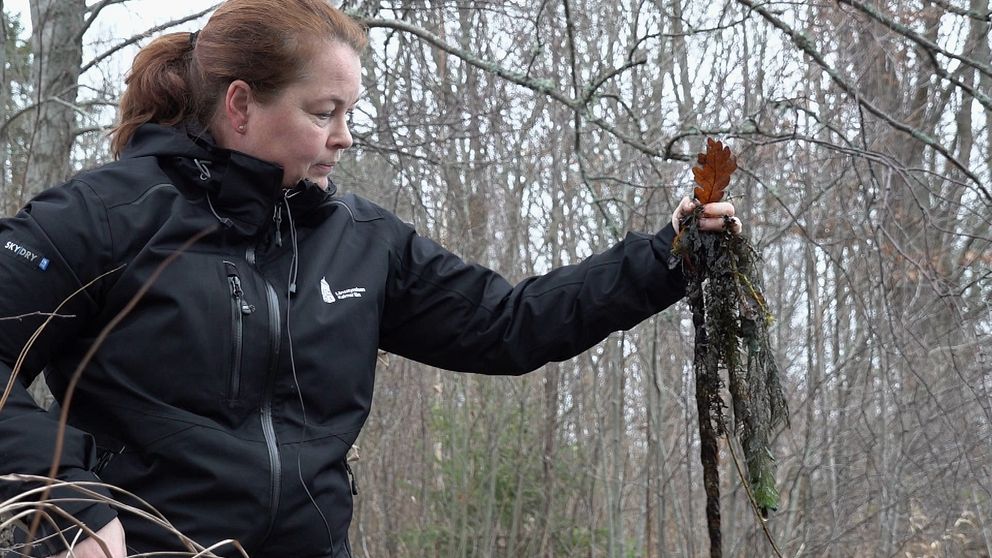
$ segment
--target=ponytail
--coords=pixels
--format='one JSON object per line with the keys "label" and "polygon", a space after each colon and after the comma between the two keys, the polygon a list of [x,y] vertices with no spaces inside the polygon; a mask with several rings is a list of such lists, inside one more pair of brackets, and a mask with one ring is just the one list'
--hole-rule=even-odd
{"label": "ponytail", "polygon": [[139,51],[134,60],[129,75],[125,80],[126,88],[119,105],[119,122],[111,132],[111,148],[114,156],[118,157],[139,126],[151,122],[167,125],[175,125],[191,116],[195,111],[190,78],[193,49],[195,45],[195,33],[178,32],[164,35],[157,38]]}

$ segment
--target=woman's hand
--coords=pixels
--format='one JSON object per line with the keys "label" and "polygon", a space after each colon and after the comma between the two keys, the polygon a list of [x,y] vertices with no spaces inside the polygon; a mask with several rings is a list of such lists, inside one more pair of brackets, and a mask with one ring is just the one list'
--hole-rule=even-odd
{"label": "woman's hand", "polygon": [[[127,553],[125,542],[125,534],[121,523],[118,518],[116,517],[95,533],[106,545],[111,554],[105,553],[96,540],[91,537],[86,538],[73,547],[71,557],[76,558],[127,558]],[[69,551],[65,551],[48,558],[66,558],[70,556]]]}
{"label": "woman's hand", "polygon": [[[742,230],[742,223],[735,215],[735,209],[732,203],[726,202],[715,202],[704,205],[703,216],[699,222],[699,230],[710,231],[722,231],[728,228],[735,234],[739,234]],[[672,224],[677,234],[679,232],[682,219],[693,212],[699,202],[684,196],[672,217]]]}

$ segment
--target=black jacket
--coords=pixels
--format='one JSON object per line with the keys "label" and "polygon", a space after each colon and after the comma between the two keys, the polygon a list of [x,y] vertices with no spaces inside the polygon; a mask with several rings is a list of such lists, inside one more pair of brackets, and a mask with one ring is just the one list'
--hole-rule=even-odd
{"label": "black jacket", "polygon": [[[0,321],[0,382],[5,382],[23,347],[48,314],[59,309],[30,348],[10,398],[0,413],[0,472],[45,474],[54,452],[56,417],[35,407],[23,386],[42,369],[60,402],[70,378],[105,326],[119,319],[86,366],[70,406],[70,425],[57,474],[64,480],[102,480],[132,492],[150,502],[181,531],[203,545],[234,537],[254,556],[350,556],[347,537],[353,506],[346,455],[368,415],[378,349],[447,369],[495,374],[519,374],[584,351],[613,331],[631,327],[684,296],[683,277],[667,265],[673,231],[669,225],[656,235],[631,234],[608,251],[513,286],[489,269],[462,261],[373,203],[351,195],[337,197],[305,182],[290,190],[280,189],[282,169],[239,153],[220,149],[177,128],[142,126],[120,160],[86,172],[32,200],[16,217],[0,221],[0,317],[20,317]],[[178,548],[177,540],[145,520],[121,512],[130,547],[142,551]],[[106,505],[81,503],[64,506],[95,529],[117,513]],[[4,483],[7,496],[26,487]],[[132,309],[127,307],[144,286],[149,286]],[[198,233],[204,235],[183,251],[177,251]]]}

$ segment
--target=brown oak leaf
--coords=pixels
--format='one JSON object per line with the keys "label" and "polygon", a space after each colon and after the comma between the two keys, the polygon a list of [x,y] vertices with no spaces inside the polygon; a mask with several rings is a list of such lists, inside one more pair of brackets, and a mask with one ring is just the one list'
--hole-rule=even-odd
{"label": "brown oak leaf", "polygon": [[698,154],[697,159],[699,165],[691,168],[697,185],[694,190],[694,197],[703,204],[720,201],[724,194],[724,190],[730,182],[731,175],[737,168],[736,160],[729,147],[724,146],[721,142],[707,138],[707,149],[705,153]]}

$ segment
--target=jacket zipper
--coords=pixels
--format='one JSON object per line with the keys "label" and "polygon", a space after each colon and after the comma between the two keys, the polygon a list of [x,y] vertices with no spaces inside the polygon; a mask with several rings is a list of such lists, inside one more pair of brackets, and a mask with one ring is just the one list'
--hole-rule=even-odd
{"label": "jacket zipper", "polygon": [[[265,287],[269,317],[269,336],[270,352],[268,376],[266,380],[264,396],[260,411],[260,418],[262,430],[268,452],[270,464],[270,497],[271,501],[269,519],[265,537],[269,535],[275,523],[280,494],[281,472],[281,461],[278,444],[273,423],[272,408],[273,395],[278,368],[281,336],[280,313],[277,293],[270,283],[262,277]],[[252,261],[255,254],[249,254]]]}
{"label": "jacket zipper", "polygon": [[254,312],[256,307],[246,302],[237,268],[233,262],[225,260],[223,263],[226,270],[231,296],[231,318],[232,336],[231,367],[228,390],[228,405],[233,407],[240,397],[241,369],[242,363],[244,317]]}
{"label": "jacket zipper", "polygon": [[[265,386],[264,397],[260,411],[260,418],[262,430],[268,452],[270,464],[270,508],[269,519],[264,538],[268,538],[275,524],[280,495],[281,473],[281,460],[278,443],[273,422],[272,407],[276,380],[278,371],[281,336],[280,310],[277,293],[269,281],[262,276],[267,300],[269,320],[269,368]],[[277,204],[273,216],[276,247],[282,246],[281,229],[281,205]],[[246,253],[246,260],[253,266],[258,267],[254,247],[249,247]]]}

